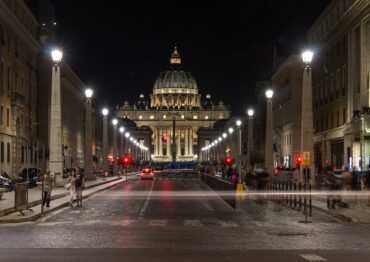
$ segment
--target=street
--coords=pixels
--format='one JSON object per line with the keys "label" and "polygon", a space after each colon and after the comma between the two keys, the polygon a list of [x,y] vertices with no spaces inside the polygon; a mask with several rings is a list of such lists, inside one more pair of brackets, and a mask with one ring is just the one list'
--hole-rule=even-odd
{"label": "street", "polygon": [[301,256],[306,254],[318,256],[329,261],[361,261],[370,254],[370,235],[363,232],[369,232],[370,225],[346,223],[332,218],[315,210],[311,224],[298,223],[303,219],[302,213],[284,208],[279,212],[275,211],[272,203],[258,204],[253,201],[243,201],[242,211],[233,210],[199,179],[189,178],[150,180],[140,181],[139,176],[132,176],[130,180],[93,196],[84,201],[82,209],[72,208],[63,208],[37,221],[20,224],[5,224],[0,226],[1,261],[17,261],[21,256],[23,261],[52,261],[71,261],[83,261],[89,257],[89,261],[170,261],[195,261],[209,259],[216,261],[225,261],[236,258],[249,258],[253,261],[308,261]]}

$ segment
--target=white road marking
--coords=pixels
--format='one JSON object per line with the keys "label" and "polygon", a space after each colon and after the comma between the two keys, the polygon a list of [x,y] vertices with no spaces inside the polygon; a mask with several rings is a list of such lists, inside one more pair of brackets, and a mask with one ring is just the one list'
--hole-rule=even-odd
{"label": "white road marking", "polygon": [[118,221],[112,221],[111,224],[113,226],[128,226],[135,222],[135,220],[120,220]]}
{"label": "white road marking", "polygon": [[40,220],[42,222],[43,222],[55,216],[64,211],[68,209],[70,209],[70,207],[68,206],[53,212],[49,215],[48,215]]}
{"label": "white road marking", "polygon": [[141,220],[144,215],[149,203],[151,196],[153,191],[154,183],[152,183],[150,189],[149,193],[148,194],[145,202],[144,205],[140,211],[140,213],[139,217]]}
{"label": "white road marking", "polygon": [[204,225],[198,220],[185,220],[184,222],[184,226],[195,227],[203,227]]}
{"label": "white road marking", "polygon": [[322,257],[319,256],[314,254],[300,254],[301,257],[307,260],[312,262],[319,261],[328,261]]}

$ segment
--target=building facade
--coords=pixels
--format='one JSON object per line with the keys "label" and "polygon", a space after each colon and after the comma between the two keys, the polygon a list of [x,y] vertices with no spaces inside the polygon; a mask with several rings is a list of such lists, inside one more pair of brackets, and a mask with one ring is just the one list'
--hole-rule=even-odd
{"label": "building facade", "polygon": [[370,126],[369,109],[370,104],[369,93],[370,49],[370,0],[333,0],[311,27],[308,34],[308,39],[311,46],[317,47],[313,64],[313,102],[315,135],[314,139],[315,145],[315,157],[316,167],[320,168],[329,165],[339,169],[347,166],[351,168],[358,168],[363,170],[368,167],[370,158]]}
{"label": "building facade", "polygon": [[148,128],[152,131],[151,142],[151,150],[153,161],[164,162],[170,162],[174,156],[176,161],[192,161],[198,157],[198,152],[199,144],[197,132],[200,127],[207,127],[211,128],[216,121],[230,118],[230,110],[221,102],[214,104],[211,100],[211,96],[207,95],[204,100],[199,92],[196,80],[190,72],[185,71],[181,68],[182,64],[181,57],[176,47],[170,58],[170,68],[163,72],[161,72],[155,81],[153,91],[148,101],[144,94],[140,94],[139,101],[131,105],[126,101],[116,112],[117,117],[121,119],[129,119],[135,122],[138,128]]}
{"label": "building facade", "polygon": [[19,174],[23,168],[31,167],[35,167],[37,160],[35,153],[34,146],[36,142],[37,133],[38,75],[38,57],[41,47],[38,41],[38,32],[39,26],[37,20],[27,7],[23,0],[0,0],[0,108],[0,169],[13,177]]}
{"label": "building facade", "polygon": [[275,92],[273,104],[273,138],[275,150],[275,162],[277,166],[283,166],[287,168],[294,167],[294,162],[295,156],[299,155],[301,150],[301,134],[302,100],[302,86],[303,68],[300,56],[296,55],[291,55],[282,62],[276,69],[272,77],[272,82]]}

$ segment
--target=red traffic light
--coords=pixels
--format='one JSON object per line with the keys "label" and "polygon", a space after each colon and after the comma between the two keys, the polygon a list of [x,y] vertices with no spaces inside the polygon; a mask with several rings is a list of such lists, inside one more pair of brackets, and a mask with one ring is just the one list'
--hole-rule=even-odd
{"label": "red traffic light", "polygon": [[297,165],[301,165],[302,161],[302,159],[301,155],[297,155],[295,158],[295,164]]}
{"label": "red traffic light", "polygon": [[168,137],[165,133],[162,137],[162,142],[167,142],[168,138]]}
{"label": "red traffic light", "polygon": [[234,161],[232,157],[228,156],[225,158],[225,164],[228,165],[232,165]]}
{"label": "red traffic light", "polygon": [[127,155],[123,155],[120,160],[121,160],[122,165],[126,165],[125,166],[132,164],[132,160],[131,156]]}

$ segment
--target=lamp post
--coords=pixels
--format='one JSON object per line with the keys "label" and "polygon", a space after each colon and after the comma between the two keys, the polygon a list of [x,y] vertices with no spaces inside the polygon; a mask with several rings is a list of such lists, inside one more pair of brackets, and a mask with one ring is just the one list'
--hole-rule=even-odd
{"label": "lamp post", "polygon": [[113,127],[113,156],[114,160],[113,165],[113,175],[116,175],[118,173],[117,162],[118,151],[117,140],[117,129],[118,121],[117,119],[113,119],[112,121]]}
{"label": "lamp post", "polygon": [[[123,153],[126,154],[126,140],[124,140],[123,149]],[[130,138],[130,133],[128,132],[125,133],[125,138],[128,139]]]}
{"label": "lamp post", "polygon": [[242,148],[241,143],[242,145],[242,132],[241,128],[242,122],[241,120],[236,120],[236,125],[238,129],[237,143],[238,151],[238,170],[239,178],[239,182],[240,184],[242,180],[241,177],[241,172]]}
{"label": "lamp post", "polygon": [[302,53],[302,58],[304,65],[303,76],[302,97],[301,136],[301,150],[302,158],[303,162],[301,166],[301,175],[303,170],[305,175],[304,180],[307,184],[309,174],[314,172],[313,149],[313,121],[312,98],[312,71],[310,66],[313,58],[314,52],[307,50]]}
{"label": "lamp post", "polygon": [[110,111],[106,108],[105,107],[102,111],[103,117],[103,168],[104,172],[108,172],[109,167],[108,158],[108,125],[107,120],[109,112]]}
{"label": "lamp post", "polygon": [[49,125],[49,152],[50,150],[49,159],[49,170],[55,174],[55,186],[62,186],[63,184],[62,173],[63,175],[63,160],[62,143],[61,110],[61,97],[60,74],[60,65],[62,58],[63,54],[60,50],[56,49],[51,52],[52,59],[54,64],[52,68],[51,98],[50,118]]}
{"label": "lamp post", "polygon": [[86,180],[92,180],[94,179],[93,174],[93,169],[92,148],[92,102],[93,90],[89,88],[88,87],[85,91],[86,102],[85,107],[85,136],[84,143],[85,141],[84,152],[84,175]]}
{"label": "lamp post", "polygon": [[273,132],[272,134],[273,128],[273,111],[272,104],[273,90],[269,89],[270,90],[267,90],[265,94],[267,99],[266,122],[266,128],[265,149],[265,169],[266,167],[268,173],[271,175],[274,173],[273,158]]}
{"label": "lamp post", "polygon": [[125,129],[122,125],[119,129],[120,134],[121,132],[120,143],[120,150],[119,155],[122,155],[124,153],[123,149],[124,137],[124,133]]}
{"label": "lamp post", "polygon": [[248,137],[247,146],[248,164],[250,169],[252,169],[253,168],[251,164],[251,153],[253,150],[253,119],[254,111],[253,109],[249,109],[247,112],[248,116]]}

